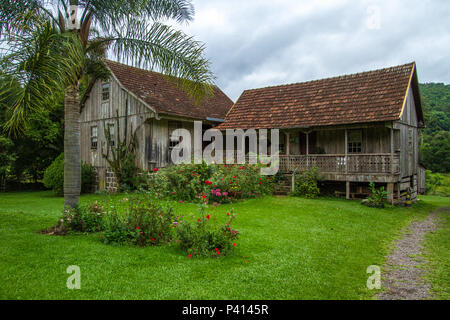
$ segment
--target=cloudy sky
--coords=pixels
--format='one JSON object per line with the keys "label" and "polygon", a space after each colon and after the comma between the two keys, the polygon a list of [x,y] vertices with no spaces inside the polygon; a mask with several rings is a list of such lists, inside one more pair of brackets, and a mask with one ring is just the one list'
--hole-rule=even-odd
{"label": "cloudy sky", "polygon": [[207,48],[206,54],[212,63],[212,68],[217,78],[217,85],[235,101],[245,89],[312,80],[327,77],[364,71],[416,61],[418,68],[419,82],[450,82],[450,1],[446,0],[245,0],[193,0],[196,12],[195,20],[186,26],[176,26],[205,43]]}

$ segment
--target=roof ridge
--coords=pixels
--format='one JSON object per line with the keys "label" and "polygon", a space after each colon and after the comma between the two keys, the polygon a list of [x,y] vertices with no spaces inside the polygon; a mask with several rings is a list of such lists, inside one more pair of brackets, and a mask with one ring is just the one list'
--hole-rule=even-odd
{"label": "roof ridge", "polygon": [[267,89],[271,89],[287,87],[296,85],[301,84],[307,84],[324,81],[329,80],[334,80],[334,79],[338,80],[356,77],[356,76],[365,75],[386,71],[393,71],[407,66],[411,66],[411,67],[415,65],[415,61],[412,62],[395,66],[387,67],[379,69],[371,70],[360,72],[342,75],[329,77],[318,79],[292,83],[256,88],[244,90],[244,92],[254,91]]}
{"label": "roof ridge", "polygon": [[[133,66],[128,64],[112,60],[106,58],[102,60],[106,61],[104,62],[116,64],[126,67],[134,69],[145,72],[151,73],[162,76],[167,77],[171,77],[168,75],[163,74],[165,73],[155,71]],[[216,84],[211,84],[212,87],[221,90]],[[181,79],[180,77],[175,77],[173,78],[177,78]]]}

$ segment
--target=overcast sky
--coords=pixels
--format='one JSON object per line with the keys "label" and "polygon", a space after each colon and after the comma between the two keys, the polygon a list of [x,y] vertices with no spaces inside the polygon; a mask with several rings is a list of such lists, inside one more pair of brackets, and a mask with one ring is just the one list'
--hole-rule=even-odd
{"label": "overcast sky", "polygon": [[188,25],[176,26],[197,39],[205,43],[207,48],[206,55],[210,60],[219,86],[235,102],[243,90],[281,84],[305,81],[387,67],[417,61],[419,82],[441,82],[450,83],[450,0],[241,0],[193,0],[196,12],[195,20]]}

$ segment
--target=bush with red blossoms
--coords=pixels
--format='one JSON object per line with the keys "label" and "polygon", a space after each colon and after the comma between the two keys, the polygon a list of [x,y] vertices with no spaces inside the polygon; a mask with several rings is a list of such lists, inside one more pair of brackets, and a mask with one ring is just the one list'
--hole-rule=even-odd
{"label": "bush with red blossoms", "polygon": [[218,257],[231,254],[236,246],[236,241],[239,237],[239,232],[231,228],[231,225],[236,216],[232,212],[227,215],[228,218],[226,224],[222,226],[218,226],[214,223],[212,221],[211,215],[206,213],[206,206],[202,206],[201,208],[199,217],[193,222],[187,221],[185,220],[177,226],[177,241],[180,247],[186,254],[189,258],[195,256],[203,256]]}

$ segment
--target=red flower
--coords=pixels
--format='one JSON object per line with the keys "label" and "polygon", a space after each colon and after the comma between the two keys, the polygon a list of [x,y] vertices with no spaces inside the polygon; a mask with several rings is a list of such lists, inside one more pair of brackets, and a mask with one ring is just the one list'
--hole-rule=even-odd
{"label": "red flower", "polygon": [[189,254],[188,257],[189,259],[192,258],[192,254]]}
{"label": "red flower", "polygon": [[261,182],[260,180],[259,184],[263,184],[262,180]]}
{"label": "red flower", "polygon": [[220,255],[220,253],[221,252],[217,251],[217,255]]}
{"label": "red flower", "polygon": [[236,247],[236,243],[233,243],[233,246]]}
{"label": "red flower", "polygon": [[202,198],[205,199],[208,197],[204,195],[203,194]]}
{"label": "red flower", "polygon": [[153,170],[154,172],[158,172],[160,170],[158,168],[154,168]]}
{"label": "red flower", "polygon": [[138,226],[135,228],[138,230],[141,228]]}
{"label": "red flower", "polygon": [[209,214],[205,217],[208,219],[210,219],[210,215]]}
{"label": "red flower", "polygon": [[154,237],[153,239],[152,237],[151,241],[155,241]]}

